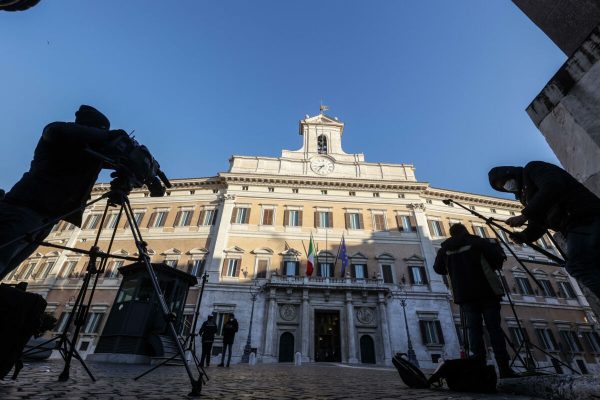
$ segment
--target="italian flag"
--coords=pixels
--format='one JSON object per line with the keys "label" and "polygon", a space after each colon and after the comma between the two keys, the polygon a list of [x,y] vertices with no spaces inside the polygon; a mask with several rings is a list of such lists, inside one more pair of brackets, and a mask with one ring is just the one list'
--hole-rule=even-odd
{"label": "italian flag", "polygon": [[306,274],[307,276],[311,276],[314,270],[314,262],[315,248],[313,240],[312,233],[311,233],[308,251],[307,256],[307,263]]}

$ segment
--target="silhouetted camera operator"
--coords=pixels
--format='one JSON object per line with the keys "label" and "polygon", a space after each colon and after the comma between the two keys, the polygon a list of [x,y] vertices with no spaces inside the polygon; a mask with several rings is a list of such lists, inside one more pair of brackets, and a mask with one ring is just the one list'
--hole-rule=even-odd
{"label": "silhouetted camera operator", "polygon": [[[0,281],[29,256],[51,231],[52,226],[34,230],[50,221],[64,215],[63,219],[77,226],[81,226],[83,210],[101,169],[108,168],[116,170],[114,183],[126,192],[147,183],[152,192],[159,192],[163,189],[157,177],[158,165],[144,146],[139,146],[124,130],[111,130],[108,118],[91,106],[82,105],[75,114],[75,122],[52,122],[45,127],[35,150],[30,169],[0,201]],[[33,230],[31,235],[8,245],[4,245]]]}
{"label": "silhouetted camera operator", "polygon": [[515,232],[511,236],[517,243],[532,242],[540,238],[549,229],[559,232],[565,237],[567,244],[567,262],[565,266],[567,271],[600,298],[600,199],[568,173],[559,167],[542,161],[531,161],[524,167],[501,166],[491,169],[489,173],[489,181],[492,187],[499,191],[511,193],[525,206],[521,214],[507,219],[506,223],[514,228],[527,224],[526,229],[521,232]]}

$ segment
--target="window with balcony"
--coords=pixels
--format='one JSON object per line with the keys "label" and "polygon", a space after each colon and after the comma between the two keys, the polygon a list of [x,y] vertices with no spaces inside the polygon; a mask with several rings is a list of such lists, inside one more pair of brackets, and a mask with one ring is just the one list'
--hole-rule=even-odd
{"label": "window with balcony", "polygon": [[283,262],[283,275],[288,276],[299,276],[299,261],[287,260]]}
{"label": "window with balcony", "polygon": [[368,276],[367,265],[362,263],[358,263],[356,264],[352,264],[352,268],[351,269],[352,273],[352,277],[356,278],[357,279],[364,279],[368,278]]}
{"label": "window with balcony", "polygon": [[381,267],[382,276],[384,284],[385,283],[394,283],[392,269],[392,265],[386,264],[382,264]]}
{"label": "window with balcony", "polygon": [[318,263],[317,276],[324,277],[333,277],[333,263],[325,262],[327,263]]}
{"label": "window with balcony", "polygon": [[269,261],[265,259],[258,259],[257,262],[256,273],[255,278],[259,279],[262,278],[267,278],[267,273]]}

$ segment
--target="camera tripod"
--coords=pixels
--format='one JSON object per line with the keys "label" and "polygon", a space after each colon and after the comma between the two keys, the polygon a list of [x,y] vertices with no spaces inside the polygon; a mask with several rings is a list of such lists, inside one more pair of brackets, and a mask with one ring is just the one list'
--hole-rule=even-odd
{"label": "camera tripod", "polygon": [[[59,381],[65,381],[69,379],[71,361],[74,358],[80,362],[91,379],[96,380],[75,347],[80,332],[87,319],[96,287],[100,274],[104,273],[108,258],[114,258],[139,262],[146,266],[146,271],[150,278],[154,292],[157,296],[162,313],[167,325],[167,329],[177,346],[177,353],[180,357],[190,380],[192,389],[188,396],[200,396],[202,387],[202,375],[196,380],[186,360],[185,353],[174,326],[175,315],[171,313],[160,288],[158,279],[151,265],[146,243],[142,238],[139,226],[136,221],[128,196],[130,188],[122,182],[115,179],[111,184],[111,190],[94,200],[81,207],[55,219],[30,232],[3,245],[4,246],[23,239],[33,242],[35,233],[56,223],[62,219],[102,200],[108,200],[106,205],[93,246],[88,250],[73,248],[43,241],[38,241],[39,245],[67,250],[86,255],[90,257],[85,276],[75,302],[63,330],[58,336],[40,344],[26,351],[22,355],[31,355],[45,350],[44,346],[51,342],[58,341],[56,348],[61,355],[65,363],[63,371],[59,376]],[[118,224],[124,214],[131,230],[139,256],[132,257],[110,254],[116,233]],[[109,243],[107,252],[102,252],[98,247],[98,243],[110,206],[120,206],[115,226]],[[72,337],[69,340],[69,330],[72,323],[75,327]],[[93,284],[86,303],[86,294],[93,277]],[[15,369],[15,378],[19,371]],[[96,266],[100,258],[100,266]]]}
{"label": "camera tripod", "polygon": [[[499,278],[519,330],[522,334],[522,339],[518,347],[515,346],[503,330],[503,333],[508,344],[514,352],[514,356],[509,366],[513,366],[517,358],[528,372],[533,373],[544,368],[536,365],[532,352],[533,347],[547,356],[555,362],[567,368],[577,374],[581,373],[540,347],[531,342],[528,336],[522,326],[509,290],[506,283],[502,278],[500,271],[496,271]],[[523,260],[518,257],[514,251],[498,232],[500,230],[508,234],[513,232],[499,224],[494,218],[488,218],[452,199],[447,199],[442,201],[449,206],[452,203],[467,211],[473,215],[484,221],[494,234],[499,242],[504,246],[523,269],[533,280],[540,289],[545,292],[544,287],[525,265],[523,261],[547,265],[560,266],[564,266],[566,257],[554,240],[550,235],[549,236],[563,258],[558,257],[550,252],[532,243],[528,243],[528,246],[551,259],[555,262],[542,262],[531,260]],[[527,358],[524,360],[521,355],[522,348],[525,352]]]}

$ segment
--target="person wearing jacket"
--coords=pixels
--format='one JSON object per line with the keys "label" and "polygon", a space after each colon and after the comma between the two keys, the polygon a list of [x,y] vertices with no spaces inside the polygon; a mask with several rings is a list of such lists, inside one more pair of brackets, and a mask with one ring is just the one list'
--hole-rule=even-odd
{"label": "person wearing jacket", "polygon": [[[52,226],[39,229],[28,238],[12,242],[21,236],[36,229],[48,222],[83,206],[90,197],[91,191],[100,171],[104,167],[103,162],[90,154],[89,149],[101,154],[113,154],[117,147],[117,142],[130,142],[127,132],[120,130],[109,131],[110,123],[106,116],[91,106],[82,105],[75,114],[75,122],[53,122],[46,126],[34,152],[34,156],[29,169],[4,197],[0,201],[0,281],[33,252],[52,230]],[[81,227],[83,208],[64,217],[65,221]]]}
{"label": "person wearing jacket", "polygon": [[494,189],[514,194],[524,207],[521,214],[507,219],[506,223],[512,227],[528,226],[522,231],[513,233],[512,238],[518,243],[530,243],[540,238],[549,229],[561,233],[566,240],[566,247],[567,258],[565,267],[568,272],[581,283],[586,286],[600,299],[600,199],[572,176],[561,168],[555,165],[540,161],[533,161],[522,167],[500,166],[489,170],[489,182]]}
{"label": "person wearing jacket", "polygon": [[202,341],[202,353],[200,363],[203,367],[206,360],[206,367],[209,367],[210,363],[211,353],[215,335],[217,331],[217,326],[214,321],[214,315],[209,315],[206,321],[202,325],[199,331]]}
{"label": "person wearing jacket", "polygon": [[483,320],[489,334],[501,378],[512,377],[516,376],[509,366],[509,355],[506,349],[504,334],[501,327],[500,302],[504,292],[501,282],[495,271],[501,268],[503,263],[506,258],[500,247],[486,239],[468,233],[467,228],[461,224],[453,224],[450,229],[451,237],[442,243],[434,264],[434,270],[441,275],[449,275],[454,302],[459,305],[465,317],[472,358],[480,360],[484,365],[487,357],[483,337]]}
{"label": "person wearing jacket", "polygon": [[238,331],[238,322],[235,318],[234,314],[230,312],[228,320],[223,327],[223,350],[222,354],[221,363],[217,366],[222,367],[224,366],[225,354],[228,349],[228,358],[226,366],[229,368],[232,354],[232,348],[236,332]]}

